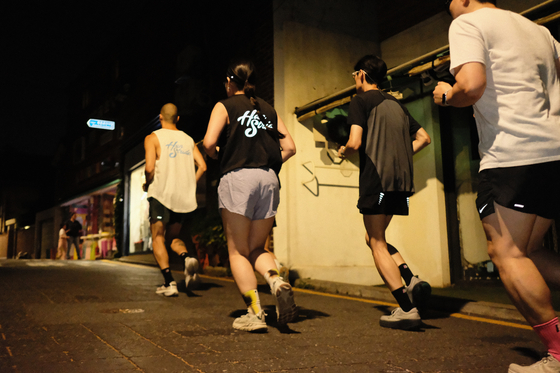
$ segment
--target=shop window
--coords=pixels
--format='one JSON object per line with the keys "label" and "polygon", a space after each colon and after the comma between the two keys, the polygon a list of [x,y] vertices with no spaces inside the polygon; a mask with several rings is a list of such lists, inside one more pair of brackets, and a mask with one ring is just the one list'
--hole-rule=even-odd
{"label": "shop window", "polygon": [[137,253],[151,250],[151,234],[148,216],[149,212],[149,204],[147,200],[147,193],[142,190],[142,186],[145,181],[145,165],[141,166],[132,171],[130,177],[130,191],[129,240],[129,253]]}

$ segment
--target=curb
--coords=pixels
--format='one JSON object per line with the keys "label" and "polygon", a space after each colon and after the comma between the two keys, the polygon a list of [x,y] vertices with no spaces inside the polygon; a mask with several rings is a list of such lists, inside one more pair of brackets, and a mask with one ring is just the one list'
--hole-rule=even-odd
{"label": "curb", "polygon": [[[497,319],[526,323],[525,319],[513,305],[470,300],[436,295],[432,295],[429,302],[428,309],[450,314],[459,313],[470,316],[480,316]],[[311,289],[320,292],[372,299],[382,301],[395,303],[395,300],[390,291],[385,287],[347,284],[321,280],[307,279],[296,279],[295,284],[295,288]]]}

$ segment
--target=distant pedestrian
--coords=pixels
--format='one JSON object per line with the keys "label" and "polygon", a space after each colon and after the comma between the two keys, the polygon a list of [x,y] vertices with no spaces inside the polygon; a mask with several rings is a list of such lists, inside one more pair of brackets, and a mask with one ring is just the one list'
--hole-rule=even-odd
{"label": "distant pedestrian", "polygon": [[67,228],[68,244],[66,259],[73,259],[73,251],[72,246],[74,246],[76,251],[77,257],[79,259],[81,259],[80,246],[80,238],[82,230],[82,225],[77,219],[77,214],[73,213],[70,219],[66,224]]}
{"label": "distant pedestrian", "polygon": [[63,223],[59,232],[58,248],[57,249],[56,259],[60,259],[65,260],[68,246],[68,238],[69,238],[66,232],[67,228],[67,227],[66,223]]}
{"label": "distant pedestrian", "polygon": [[476,204],[487,238],[489,255],[499,271],[500,277],[513,303],[539,336],[548,349],[548,356],[527,368],[512,363],[509,368],[510,373],[535,372],[560,372],[560,324],[551,303],[551,293],[542,275],[528,255],[542,247],[544,236],[553,221],[560,213],[560,46],[547,29],[515,13],[497,8],[495,0],[448,0],[450,13],[454,19],[449,30],[451,61],[450,70],[457,80],[453,86],[440,81],[433,93],[435,104],[462,107],[473,105],[479,137],[480,164],[478,194]]}
{"label": "distant pedestrian", "polygon": [[[393,215],[409,215],[409,198],[414,192],[412,156],[432,142],[429,135],[409,113],[407,109],[392,96],[380,90],[379,86],[388,71],[385,62],[375,55],[366,55],[355,64],[353,76],[356,84],[357,95],[351,100],[347,122],[350,127],[349,140],[345,146],[341,146],[338,153],[339,157],[344,158],[359,151],[360,161],[359,192],[358,208],[363,216],[366,232],[366,243],[370,247],[377,270],[397,301],[399,305],[390,315],[381,317],[380,326],[402,329],[412,329],[421,325],[421,317],[415,304],[423,303],[431,292],[430,284],[415,277],[398,251],[386,242],[385,233]],[[401,279],[405,280],[405,287]]]}
{"label": "distant pedestrian", "polygon": [[185,281],[187,288],[194,288],[200,281],[198,274],[198,259],[189,256],[184,242],[178,238],[183,224],[188,213],[194,211],[197,207],[196,194],[196,185],[206,170],[206,164],[201,153],[190,136],[178,129],[176,125],[179,120],[177,108],[174,104],[168,103],[162,107],[159,117],[162,128],[147,136],[144,143],[145,149],[145,172],[146,182],[143,186],[143,190],[148,192],[150,226],[152,235],[153,253],[164,278],[164,284],[157,289],[156,293],[168,296],[178,296],[177,284],[172,275],[169,266],[169,258],[166,243],[183,259],[184,265]]}
{"label": "distant pedestrian", "polygon": [[233,328],[247,331],[266,330],[265,314],[261,306],[254,269],[266,279],[277,302],[277,319],[280,324],[284,324],[295,319],[297,311],[290,284],[281,279],[272,255],[264,250],[266,240],[272,228],[279,201],[279,187],[278,174],[283,163],[295,154],[295,145],[286,127],[272,106],[255,96],[255,84],[256,76],[254,66],[250,61],[240,61],[230,65],[227,71],[225,86],[228,98],[217,103],[212,112],[203,144],[206,152],[210,157],[219,159],[221,176],[218,189],[219,205],[227,241],[231,270],[239,290],[248,308],[248,313],[234,320]]}

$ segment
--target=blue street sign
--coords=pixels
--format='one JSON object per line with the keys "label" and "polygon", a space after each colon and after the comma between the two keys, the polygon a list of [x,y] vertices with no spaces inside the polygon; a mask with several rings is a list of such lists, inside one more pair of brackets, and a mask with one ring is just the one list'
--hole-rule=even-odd
{"label": "blue street sign", "polygon": [[114,130],[115,128],[115,122],[113,121],[104,120],[96,119],[89,119],[87,122],[88,127],[93,128],[108,130]]}

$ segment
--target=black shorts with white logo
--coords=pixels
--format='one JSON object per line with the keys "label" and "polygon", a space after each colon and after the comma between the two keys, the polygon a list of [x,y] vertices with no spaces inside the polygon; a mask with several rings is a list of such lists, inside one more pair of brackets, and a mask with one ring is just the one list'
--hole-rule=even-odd
{"label": "black shorts with white logo", "polygon": [[386,215],[409,215],[409,199],[410,193],[402,192],[383,192],[378,194],[369,196],[365,198],[361,197],[358,206],[361,214],[366,215],[377,215],[381,214]]}
{"label": "black shorts with white logo", "polygon": [[551,219],[560,216],[560,161],[555,161],[530,165],[489,169],[482,170],[479,175],[478,193],[476,203],[480,218],[481,219],[494,213],[494,202],[504,207],[529,214],[535,214],[544,218]]}
{"label": "black shorts with white logo", "polygon": [[182,224],[184,223],[189,213],[178,213],[171,210],[162,204],[156,199],[152,197],[148,198],[149,206],[149,217],[151,225],[157,221],[161,221],[164,225],[177,223]]}

